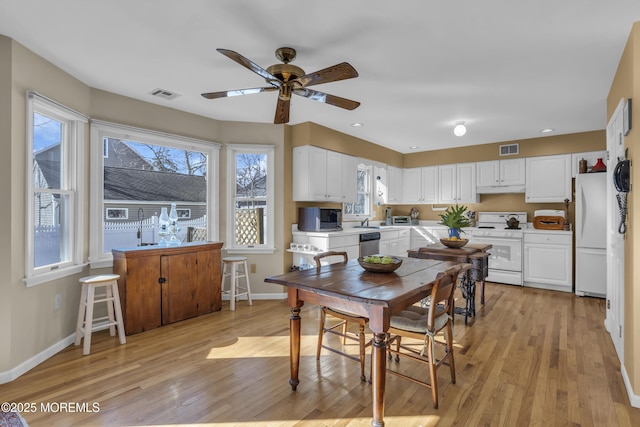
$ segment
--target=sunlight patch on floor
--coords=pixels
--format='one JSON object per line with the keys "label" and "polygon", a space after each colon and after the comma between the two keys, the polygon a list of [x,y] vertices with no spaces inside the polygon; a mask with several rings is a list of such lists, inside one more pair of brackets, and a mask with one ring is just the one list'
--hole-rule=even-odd
{"label": "sunlight patch on floor", "polygon": [[[236,341],[230,346],[212,348],[206,359],[250,358],[281,357],[289,357],[290,345],[290,340],[289,336],[255,336],[253,337],[238,337]],[[301,338],[301,343],[300,356],[315,356],[317,345],[317,335],[303,335]]]}

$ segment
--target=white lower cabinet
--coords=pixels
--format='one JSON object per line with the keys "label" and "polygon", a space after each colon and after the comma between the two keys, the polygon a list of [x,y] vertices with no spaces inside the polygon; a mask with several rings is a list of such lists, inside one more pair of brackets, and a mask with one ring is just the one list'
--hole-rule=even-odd
{"label": "white lower cabinet", "polygon": [[524,237],[524,286],[568,292],[572,292],[573,279],[572,264],[572,233],[563,231],[537,232],[525,232]]}
{"label": "white lower cabinet", "polygon": [[448,237],[448,228],[443,226],[439,227],[423,227],[417,226],[411,228],[410,235],[410,249],[414,249],[438,243],[440,238]]}

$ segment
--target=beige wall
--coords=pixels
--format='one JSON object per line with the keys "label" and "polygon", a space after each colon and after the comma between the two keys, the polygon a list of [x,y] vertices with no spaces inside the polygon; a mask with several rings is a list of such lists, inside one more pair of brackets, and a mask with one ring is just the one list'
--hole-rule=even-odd
{"label": "beige wall", "polygon": [[[631,191],[628,196],[627,236],[625,241],[624,318],[624,365],[632,387],[636,395],[640,394],[640,309],[640,277],[636,273],[635,241],[640,239],[640,227],[635,227],[635,211],[640,211],[640,197],[635,197],[635,192],[640,186],[640,179],[637,173],[631,172]],[[632,29],[626,45],[607,99],[607,110],[608,118],[612,115],[621,98],[640,100],[640,54],[637,50],[640,46],[640,22],[636,22]],[[640,109],[632,107],[632,129],[625,139],[625,147],[629,150],[628,154],[633,166],[633,160],[640,158]]]}
{"label": "beige wall", "polygon": [[[13,40],[0,35],[0,91],[11,96],[2,96],[0,103],[0,142],[5,154],[0,160],[1,194],[4,200],[10,202],[10,209],[2,209],[0,216],[10,235],[0,247],[1,263],[4,278],[0,283],[0,339],[3,343],[0,353],[0,378],[6,377],[10,372],[52,346],[61,342],[74,333],[80,294],[79,277],[111,270],[91,271],[87,268],[80,274],[29,288],[23,283],[25,258],[24,232],[25,190],[26,90],[34,90],[92,118],[215,142],[223,144],[220,153],[220,201],[217,209],[221,213],[220,240],[224,242],[226,224],[224,220],[226,189],[226,153],[224,143],[261,143],[275,145],[276,222],[275,231],[277,252],[271,255],[249,255],[249,264],[255,264],[256,273],[251,275],[252,289],[257,293],[283,293],[281,286],[263,283],[264,277],[281,273],[285,264],[283,257],[284,216],[285,158],[291,164],[290,149],[285,150],[286,126],[267,124],[223,122],[128,98],[89,87],[31,52]],[[84,165],[89,168],[89,133],[87,127]],[[89,213],[89,179],[85,183],[85,216]],[[56,294],[62,295],[62,308],[54,311],[54,298]],[[88,245],[89,218],[84,228],[85,241]],[[83,257],[88,259],[88,248]]]}

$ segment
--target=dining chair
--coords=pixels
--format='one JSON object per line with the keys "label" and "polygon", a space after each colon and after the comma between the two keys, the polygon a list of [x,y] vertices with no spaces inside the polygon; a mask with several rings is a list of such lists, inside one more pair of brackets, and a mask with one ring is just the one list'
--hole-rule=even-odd
{"label": "dining chair", "polygon": [[[431,388],[434,408],[438,409],[438,394],[436,369],[443,364],[449,366],[452,384],[455,384],[455,369],[453,351],[453,338],[454,294],[458,275],[462,269],[462,265],[454,265],[443,272],[439,273],[433,286],[429,307],[410,306],[397,315],[391,317],[387,338],[387,348],[389,360],[395,354],[395,361],[400,362],[400,356],[428,365],[430,382],[426,382],[408,374],[408,367],[402,373],[387,365],[387,372],[427,387]],[[419,340],[421,348],[400,342],[403,337]],[[440,359],[436,359],[436,344],[444,344],[444,354]],[[435,340],[436,335],[444,330],[445,339],[444,343]],[[397,347],[392,348],[394,342]]]}
{"label": "dining chair", "polygon": [[[364,330],[369,321],[369,318],[323,306],[320,309],[320,316],[319,331],[317,349],[317,360],[319,360],[322,348],[323,348],[346,357],[355,361],[359,361],[361,368],[361,380],[366,382],[365,369],[365,357],[366,347],[370,345],[370,341],[366,341]],[[347,340],[357,341],[359,345],[359,356],[357,357],[342,350],[335,348],[323,343],[324,333],[330,333],[341,337],[343,346],[347,344]],[[330,257],[342,257],[342,262],[346,264],[348,260],[348,256],[347,252],[332,251],[327,251],[314,256],[317,272],[321,271],[321,260]],[[326,326],[327,315],[341,320],[333,326]],[[358,323],[358,334],[348,330],[348,323]]]}

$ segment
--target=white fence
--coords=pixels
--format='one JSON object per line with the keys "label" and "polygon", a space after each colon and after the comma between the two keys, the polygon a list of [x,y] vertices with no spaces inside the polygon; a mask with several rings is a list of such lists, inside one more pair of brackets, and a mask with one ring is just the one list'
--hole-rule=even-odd
{"label": "white fence", "polygon": [[[161,239],[158,233],[159,228],[157,215],[140,221],[124,221],[120,222],[110,221],[104,224],[104,252],[109,252],[114,248],[129,248],[141,245],[148,245],[157,244]],[[42,226],[35,228],[35,260],[37,266],[52,264],[60,261],[60,226]],[[206,228],[206,216],[195,219],[178,221],[179,231],[176,237],[183,242],[187,242],[187,227]]]}

